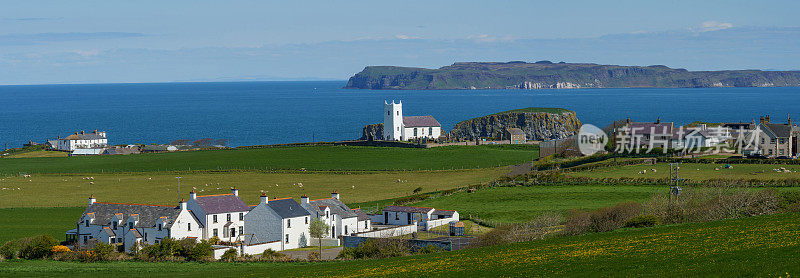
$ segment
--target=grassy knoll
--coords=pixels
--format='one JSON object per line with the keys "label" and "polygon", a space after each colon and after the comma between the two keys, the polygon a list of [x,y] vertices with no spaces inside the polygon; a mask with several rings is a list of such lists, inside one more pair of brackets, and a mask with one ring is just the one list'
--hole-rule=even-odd
{"label": "grassy knoll", "polygon": [[[682,163],[680,167],[679,173],[682,178],[696,180],[719,179],[761,179],[765,180],[776,179],[796,179],[800,178],[800,169],[800,165],[780,165],[758,164],[733,164],[733,169],[725,169],[723,164]],[[669,175],[669,165],[665,163],[660,163],[656,165],[636,165],[605,167],[586,171],[567,173],[568,176],[597,178],[617,178],[621,177],[640,178],[667,178]],[[781,167],[794,171],[788,173],[772,171]],[[637,174],[643,170],[648,170],[643,174]],[[651,171],[656,168],[656,172]]]}
{"label": "grassy knoll", "polygon": [[525,222],[546,211],[557,211],[562,212],[572,209],[593,209],[630,201],[644,201],[656,192],[664,191],[664,187],[644,186],[545,186],[523,187],[498,187],[479,190],[473,193],[459,192],[452,195],[425,200],[413,205],[418,206],[457,210],[463,218],[471,214],[485,220],[493,220],[505,222]]}
{"label": "grassy knoll", "polygon": [[122,277],[228,276],[267,275],[276,277],[295,276],[338,277],[375,277],[442,276],[465,277],[488,276],[681,276],[743,276],[796,276],[800,271],[800,264],[794,263],[800,260],[800,217],[795,213],[702,223],[677,225],[576,236],[442,253],[376,260],[315,263],[160,263],[129,262],[89,263],[41,261],[22,261],[0,262],[0,273],[13,277],[72,276],[101,274]]}
{"label": "grassy knoll", "polygon": [[4,208],[0,209],[0,242],[5,242],[9,240],[41,234],[49,234],[60,240],[65,240],[64,232],[75,227],[75,223],[85,209],[85,207],[73,207],[71,208]]}
{"label": "grassy knoll", "polygon": [[36,150],[34,151],[20,152],[3,157],[6,158],[30,158],[51,157],[67,157],[69,153],[65,152],[55,151]]}
{"label": "grassy knoll", "polygon": [[[313,198],[322,198],[329,197],[332,190],[337,189],[341,194],[342,200],[346,202],[365,202],[399,197],[410,195],[415,188],[422,187],[422,192],[439,191],[488,181],[501,176],[508,172],[507,167],[495,168],[464,170],[377,172],[305,172],[294,171],[278,172],[237,171],[229,172],[162,172],[140,173],[90,174],[33,174],[30,178],[18,177],[0,177],[0,207],[61,207],[86,206],[89,194],[94,194],[99,201],[131,203],[174,204],[181,198],[188,198],[188,192],[194,188],[201,195],[229,193],[231,187],[236,186],[245,202],[256,205],[262,189],[271,197],[291,197],[298,198],[302,194],[306,194]],[[177,193],[177,176],[181,177],[181,197]],[[85,180],[84,177],[93,177],[93,180]]]}
{"label": "grassy knoll", "polygon": [[0,174],[35,173],[88,173],[111,172],[137,172],[244,169],[274,170],[279,169],[337,170],[428,170],[484,168],[518,164],[529,161],[538,155],[538,147],[530,145],[487,145],[483,146],[450,146],[427,149],[335,146],[278,147],[274,148],[194,151],[165,153],[130,155],[52,158],[0,159]]}

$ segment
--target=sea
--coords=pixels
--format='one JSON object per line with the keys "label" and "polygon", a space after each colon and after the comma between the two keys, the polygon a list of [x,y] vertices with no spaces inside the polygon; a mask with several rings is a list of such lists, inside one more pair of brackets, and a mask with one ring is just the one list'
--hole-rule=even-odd
{"label": "sea", "polygon": [[18,147],[29,141],[40,142],[77,132],[106,131],[110,144],[164,144],[180,139],[196,140],[205,138],[226,139],[229,146],[242,146],[358,139],[364,125],[382,122],[384,102],[402,101],[405,116],[432,115],[449,131],[458,121],[509,110],[530,107],[558,107],[573,110],[582,122],[602,127],[618,119],[630,118],[635,121],[654,121],[658,118],[681,125],[695,121],[716,122],[750,122],[762,115],[770,115],[773,122],[785,122],[788,115],[800,118],[800,88],[658,88],[534,90],[370,90],[342,89],[346,81],[289,81],[281,82],[162,83],[0,86],[0,146]]}

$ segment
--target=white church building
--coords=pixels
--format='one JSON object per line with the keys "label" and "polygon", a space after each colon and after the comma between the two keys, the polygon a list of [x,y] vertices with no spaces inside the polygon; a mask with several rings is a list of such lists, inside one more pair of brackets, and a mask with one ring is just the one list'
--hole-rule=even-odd
{"label": "white church building", "polygon": [[392,104],[385,102],[384,111],[384,124],[383,135],[385,140],[397,140],[401,141],[412,140],[418,138],[435,139],[441,137],[441,125],[433,116],[403,116],[402,105],[401,101],[396,103],[392,100]]}

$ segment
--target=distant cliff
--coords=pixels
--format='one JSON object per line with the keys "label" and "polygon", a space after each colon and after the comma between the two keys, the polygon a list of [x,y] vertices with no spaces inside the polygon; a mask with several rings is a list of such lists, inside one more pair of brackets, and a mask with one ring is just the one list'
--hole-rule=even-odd
{"label": "distant cliff", "polygon": [[452,138],[459,138],[465,140],[473,140],[477,137],[490,137],[499,139],[501,138],[505,139],[502,134],[505,129],[510,128],[519,128],[524,131],[528,140],[541,140],[558,139],[567,137],[576,134],[582,123],[578,120],[575,112],[569,110],[556,108],[527,108],[508,111],[476,118],[457,123],[451,132]]}
{"label": "distant cliff", "polygon": [[546,60],[534,63],[520,62],[499,63],[495,62],[477,62],[457,63],[437,69],[385,66],[370,66],[350,78],[345,88],[358,89],[411,89],[415,90],[438,89],[534,89],[613,88],[646,87],[661,88],[749,87],[771,87],[800,86],[800,71],[770,71],[748,70],[708,71],[688,71],[684,69],[675,69],[664,66],[627,66],[569,63],[553,63]]}

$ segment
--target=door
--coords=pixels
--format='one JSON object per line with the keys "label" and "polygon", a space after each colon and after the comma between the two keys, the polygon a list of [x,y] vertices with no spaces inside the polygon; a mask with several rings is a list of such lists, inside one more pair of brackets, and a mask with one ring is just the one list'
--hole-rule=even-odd
{"label": "door", "polygon": [[407,220],[408,218],[407,222],[408,220],[407,224],[411,224],[413,223],[412,220],[412,215],[411,213],[407,213]]}

